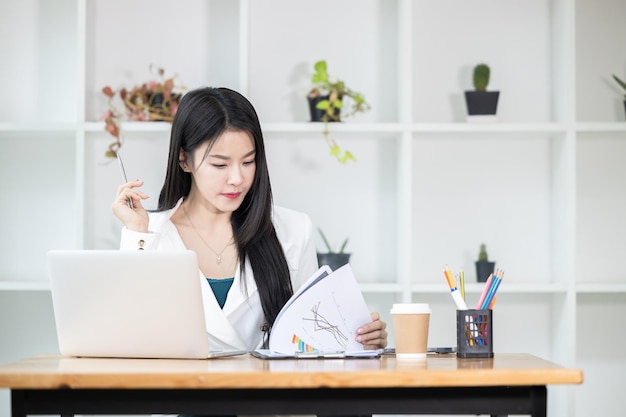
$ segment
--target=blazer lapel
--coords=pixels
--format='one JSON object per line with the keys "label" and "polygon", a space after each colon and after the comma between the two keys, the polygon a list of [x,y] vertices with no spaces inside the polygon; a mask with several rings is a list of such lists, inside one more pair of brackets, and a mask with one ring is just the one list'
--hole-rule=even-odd
{"label": "blazer lapel", "polygon": [[[220,307],[210,286],[200,271],[199,275],[201,282],[202,294],[204,302],[204,309],[206,320],[207,332],[212,336],[211,338],[219,339],[224,345],[239,349],[247,345],[229,321],[227,316],[224,311]],[[232,287],[227,298],[227,303],[232,291]]]}
{"label": "blazer lapel", "polygon": [[[258,301],[257,288],[250,264],[246,260],[245,285],[238,266],[237,267],[232,287],[229,292],[223,310],[219,305],[209,284],[201,271],[198,272],[201,286],[207,330],[210,342],[214,341],[219,346],[211,346],[211,349],[225,349],[229,347],[236,349],[248,348],[256,346],[257,340],[261,338],[262,333],[259,329],[261,323],[253,323],[255,316],[263,316],[262,310]],[[167,213],[161,228],[161,250],[188,250],[176,228],[169,218],[182,202],[181,199],[176,207]]]}

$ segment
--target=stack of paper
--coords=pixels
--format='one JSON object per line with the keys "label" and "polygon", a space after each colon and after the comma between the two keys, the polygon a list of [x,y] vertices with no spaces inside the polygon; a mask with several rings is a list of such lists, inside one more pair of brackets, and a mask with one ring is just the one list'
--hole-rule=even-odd
{"label": "stack of paper", "polygon": [[328,266],[323,266],[294,294],[279,313],[271,330],[269,342],[269,350],[274,353],[294,355],[298,352],[321,353],[363,351],[363,346],[355,340],[357,336],[357,329],[371,321],[371,316],[349,263],[333,272]]}

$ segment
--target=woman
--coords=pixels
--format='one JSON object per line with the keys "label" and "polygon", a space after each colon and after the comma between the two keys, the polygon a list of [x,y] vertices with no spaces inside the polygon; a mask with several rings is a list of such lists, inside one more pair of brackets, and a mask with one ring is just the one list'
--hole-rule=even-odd
{"label": "woman", "polygon": [[[141,202],[149,197],[139,189],[143,184],[141,180],[131,181],[119,187],[112,209],[124,225],[121,242],[121,249],[160,250],[193,250],[198,256],[210,345],[212,349],[241,349],[254,350],[262,345],[264,334],[274,321],[279,311],[296,289],[306,281],[318,268],[312,236],[312,223],[307,215],[283,208],[273,206],[271,189],[260,122],[251,103],[237,92],[224,88],[201,88],[188,92],[182,99],[173,122],[166,178],[159,198],[158,209],[148,214]],[[366,323],[359,329],[357,339],[365,349],[384,348],[387,344],[386,326],[377,313],[372,313],[372,322]]]}

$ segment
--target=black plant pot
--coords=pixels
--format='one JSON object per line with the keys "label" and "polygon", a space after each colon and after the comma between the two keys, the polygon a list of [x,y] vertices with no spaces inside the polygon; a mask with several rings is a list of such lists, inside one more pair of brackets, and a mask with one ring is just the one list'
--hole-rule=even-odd
{"label": "black plant pot", "polygon": [[348,263],[351,255],[350,253],[317,253],[318,264],[321,266],[324,265],[328,265],[333,271]]}
{"label": "black plant pot", "polygon": [[495,267],[495,262],[485,261],[475,261],[476,269],[477,282],[486,282],[490,274],[493,274]]}
{"label": "black plant pot", "polygon": [[497,111],[497,107],[499,96],[499,91],[465,91],[465,97],[468,115],[495,115]]}
{"label": "black plant pot", "polygon": [[316,107],[319,102],[323,100],[326,100],[330,97],[327,95],[321,95],[313,98],[307,97],[309,103],[309,107],[311,119],[311,122],[320,122],[324,121],[324,117],[326,117],[328,122],[336,122],[340,121],[340,109],[338,108],[334,109],[334,118],[326,116],[326,110],[319,109]]}
{"label": "black plant pot", "polygon": [[172,107],[172,103],[178,103],[181,98],[181,94],[172,94],[169,99],[165,99],[164,94],[160,92],[158,93],[154,93],[148,97],[150,109],[150,121],[166,121],[170,122],[173,120]]}

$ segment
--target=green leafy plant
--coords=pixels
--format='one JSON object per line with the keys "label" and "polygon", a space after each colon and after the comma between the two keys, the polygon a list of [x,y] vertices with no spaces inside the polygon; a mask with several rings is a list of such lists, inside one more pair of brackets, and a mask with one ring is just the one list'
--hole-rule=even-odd
{"label": "green leafy plant", "polygon": [[[314,63],[314,72],[310,80],[314,86],[308,94],[308,99],[316,99],[320,97],[329,96],[317,101],[316,108],[323,111],[322,121],[324,122],[324,130],[323,134],[330,149],[330,154],[338,159],[341,163],[345,163],[350,160],[356,161],[356,159],[350,151],[343,151],[334,139],[329,137],[328,122],[333,121],[340,121],[342,113],[344,118],[353,116],[358,113],[366,113],[371,107],[367,102],[362,94],[355,91],[346,86],[344,80],[334,79],[329,75],[327,63],[324,59]],[[347,107],[344,107],[344,98],[348,98],[351,104]]]}
{"label": "green leafy plant", "polygon": [[[105,157],[116,158],[124,140],[121,130],[121,123],[123,119],[131,121],[161,121],[172,122],[182,95],[186,89],[178,80],[176,76],[166,78],[164,68],[155,69],[151,64],[150,70],[156,72],[160,80],[151,80],[135,86],[130,89],[123,88],[115,90],[109,86],[103,87],[102,92],[108,99],[108,110],[101,116],[105,123],[105,130],[111,134],[115,139],[109,146],[105,153]],[[123,106],[123,111],[116,105],[116,101]]]}
{"label": "green leafy plant", "polygon": [[323,241],[328,251],[328,253],[344,253],[346,247],[348,242],[348,238],[345,239],[340,247],[339,251],[337,252],[334,251],[328,240],[323,232],[319,227],[318,230]]}
{"label": "green leafy plant", "polygon": [[624,91],[624,98],[626,101],[626,82],[621,79],[615,75],[614,74],[612,75],[614,79],[618,84]]}
{"label": "green leafy plant", "polygon": [[[329,76],[327,63],[324,59],[314,64],[314,72],[311,79],[314,87],[308,95],[312,97],[317,97],[326,93],[329,97],[317,103],[317,108],[324,111],[323,121],[328,121],[332,120],[339,121],[340,117],[337,111],[338,109],[344,109],[344,115],[344,117],[349,117],[357,113],[369,111],[370,106],[366,101],[363,95],[348,88],[343,80],[334,80]],[[343,105],[343,97],[351,98],[352,103],[351,107],[345,109]]]}
{"label": "green leafy plant", "polygon": [[479,251],[478,260],[480,262],[488,262],[488,254],[486,250],[486,244],[481,244],[480,247]]}
{"label": "green leafy plant", "polygon": [[479,64],[474,67],[473,74],[473,83],[475,91],[486,91],[490,78],[490,69],[488,65],[484,64]]}

